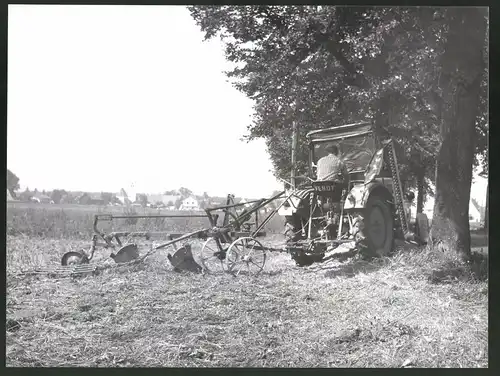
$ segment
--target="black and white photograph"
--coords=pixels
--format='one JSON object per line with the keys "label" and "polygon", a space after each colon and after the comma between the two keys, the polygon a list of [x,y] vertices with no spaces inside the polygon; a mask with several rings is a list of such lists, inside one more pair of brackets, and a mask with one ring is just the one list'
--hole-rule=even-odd
{"label": "black and white photograph", "polygon": [[107,5],[8,4],[7,8],[6,293],[6,367],[182,368],[488,368],[489,36],[489,7],[477,6],[268,5]]}

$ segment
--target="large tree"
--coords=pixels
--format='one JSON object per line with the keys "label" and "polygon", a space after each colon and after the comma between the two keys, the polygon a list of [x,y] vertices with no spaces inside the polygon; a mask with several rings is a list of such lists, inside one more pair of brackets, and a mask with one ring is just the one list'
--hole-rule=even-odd
{"label": "large tree", "polygon": [[[400,143],[403,154],[401,161],[401,172],[408,185],[419,189],[417,209],[422,210],[425,195],[430,194],[430,182],[454,187],[457,174],[461,174],[460,184],[467,182],[468,162],[463,164],[461,159],[449,160],[451,173],[446,172],[442,142],[448,139],[446,129],[453,127],[448,109],[454,99],[447,88],[448,61],[466,56],[454,53],[450,47],[455,34],[453,23],[456,19],[455,9],[424,7],[407,8],[306,6],[192,6],[189,11],[208,39],[220,36],[226,47],[226,58],[235,64],[235,68],[227,73],[238,89],[254,101],[255,114],[249,132],[248,139],[265,138],[277,177],[288,178],[290,169],[291,131],[293,121],[299,124],[299,145],[297,157],[299,173],[305,172],[308,150],[305,144],[305,133],[310,130],[368,118],[374,119],[376,131],[383,135],[391,136]],[[473,143],[462,146],[472,147],[472,155],[485,153],[487,129],[486,113],[487,73],[484,65],[478,71],[483,83],[479,92],[471,92],[467,106],[477,121],[463,136]],[[487,49],[486,34],[474,33],[468,39],[468,49]],[[468,193],[464,191],[458,196],[462,206],[468,204]],[[457,134],[466,129],[459,126],[451,131]],[[481,140],[474,149],[475,136]],[[472,102],[481,97],[480,106]],[[437,201],[443,200],[442,190]],[[438,210],[440,216],[448,214]],[[463,12],[475,10],[464,8]],[[445,205],[454,205],[451,200]]]}
{"label": "large tree", "polygon": [[468,212],[474,159],[477,110],[480,104],[481,84],[485,68],[484,51],[483,46],[487,28],[487,11],[483,8],[464,8],[448,8],[447,15],[449,26],[445,50],[441,58],[441,76],[440,85],[442,92],[442,105],[440,127],[440,141],[436,170],[436,193],[431,238],[443,244],[445,248],[457,251],[466,258],[470,253],[470,234]]}

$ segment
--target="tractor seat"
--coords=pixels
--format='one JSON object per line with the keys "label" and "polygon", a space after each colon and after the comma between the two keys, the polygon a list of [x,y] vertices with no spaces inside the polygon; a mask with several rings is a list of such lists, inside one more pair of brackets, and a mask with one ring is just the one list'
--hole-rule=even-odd
{"label": "tractor seat", "polygon": [[316,194],[321,197],[330,199],[333,202],[340,202],[342,199],[342,194],[343,190],[347,189],[347,185],[345,182],[336,180],[326,180],[322,181],[316,181],[312,182],[312,186]]}

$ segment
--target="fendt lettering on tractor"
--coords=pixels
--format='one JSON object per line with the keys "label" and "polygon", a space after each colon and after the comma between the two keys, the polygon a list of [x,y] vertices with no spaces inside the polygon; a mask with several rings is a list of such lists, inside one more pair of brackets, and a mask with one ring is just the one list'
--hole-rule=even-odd
{"label": "fendt lettering on tractor", "polygon": [[[286,249],[299,266],[306,266],[318,261],[323,261],[340,253],[354,251],[363,256],[374,257],[388,255],[394,248],[395,239],[399,238],[408,241],[426,242],[427,218],[423,214],[417,216],[417,221],[410,223],[407,203],[412,201],[415,195],[411,192],[403,193],[401,184],[393,139],[383,140],[378,138],[370,122],[362,122],[309,132],[307,136],[309,147],[309,167],[308,176],[299,176],[303,181],[301,185],[290,190],[293,194],[279,210],[279,214],[285,217],[287,242]],[[346,165],[350,178],[348,184],[331,180],[323,181],[315,181],[315,167],[319,159],[326,155],[325,146],[333,142],[339,146],[341,157]]]}

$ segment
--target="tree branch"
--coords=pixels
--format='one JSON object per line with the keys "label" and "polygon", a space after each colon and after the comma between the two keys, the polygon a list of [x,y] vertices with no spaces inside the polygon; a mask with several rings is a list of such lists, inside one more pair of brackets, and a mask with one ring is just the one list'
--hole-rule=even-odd
{"label": "tree branch", "polygon": [[316,35],[316,39],[318,43],[319,48],[323,47],[327,51],[334,56],[339,63],[350,75],[351,79],[346,82],[351,86],[355,86],[364,89],[368,89],[372,86],[363,74],[357,72],[355,65],[347,59],[341,51],[340,44],[335,37],[338,32],[338,24],[332,19],[329,23],[326,32],[322,33],[318,32]]}

